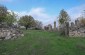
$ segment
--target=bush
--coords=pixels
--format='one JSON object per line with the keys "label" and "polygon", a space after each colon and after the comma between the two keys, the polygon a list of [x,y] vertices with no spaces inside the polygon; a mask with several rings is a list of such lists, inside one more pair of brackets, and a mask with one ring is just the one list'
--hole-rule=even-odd
{"label": "bush", "polygon": [[39,28],[35,28],[35,30],[42,30]]}

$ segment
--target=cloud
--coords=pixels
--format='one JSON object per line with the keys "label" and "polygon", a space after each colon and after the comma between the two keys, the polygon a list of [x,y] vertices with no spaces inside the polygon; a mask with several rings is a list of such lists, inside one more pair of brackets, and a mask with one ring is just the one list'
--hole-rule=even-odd
{"label": "cloud", "polygon": [[84,9],[85,11],[85,4],[75,7],[71,8],[68,10],[68,14],[71,16],[71,20],[73,21],[79,17],[82,16],[83,12]]}
{"label": "cloud", "polygon": [[54,20],[56,19],[55,16],[47,14],[45,10],[45,8],[33,8],[29,11],[23,11],[19,12],[15,11],[15,13],[19,15],[19,17],[26,15],[30,15],[34,17],[34,19],[41,21],[43,24],[44,25],[53,24]]}

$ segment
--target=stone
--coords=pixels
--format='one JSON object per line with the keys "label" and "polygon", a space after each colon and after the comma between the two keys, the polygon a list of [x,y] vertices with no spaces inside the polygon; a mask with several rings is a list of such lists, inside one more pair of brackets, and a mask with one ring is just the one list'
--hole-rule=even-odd
{"label": "stone", "polygon": [[[15,29],[11,28],[12,29],[6,28],[0,28],[0,40],[4,40],[13,39],[20,37],[20,36],[24,36],[23,32],[22,33],[19,29]],[[22,34],[23,34],[23,35],[22,35]]]}
{"label": "stone", "polygon": [[66,22],[65,25],[65,36],[69,36],[69,22]]}
{"label": "stone", "polygon": [[65,29],[65,24],[64,24],[59,27],[59,31],[61,35],[65,35],[65,31],[66,27]]}
{"label": "stone", "polygon": [[49,27],[48,26],[44,26],[44,30],[49,30]]}
{"label": "stone", "polygon": [[47,26],[49,27],[49,31],[52,31],[52,25],[50,24]]}
{"label": "stone", "polygon": [[11,31],[7,32],[7,34],[5,38],[7,41],[7,39],[11,39],[11,32],[9,32]]}
{"label": "stone", "polygon": [[56,31],[56,21],[54,21],[54,31]]}
{"label": "stone", "polygon": [[24,36],[24,34],[21,34],[21,36]]}
{"label": "stone", "polygon": [[85,37],[85,28],[81,26],[81,25],[78,19],[74,21],[76,22],[75,23],[74,25],[72,21],[71,25],[70,29],[71,27],[69,34],[71,37]]}
{"label": "stone", "polygon": [[75,21],[75,26],[77,26],[77,29],[80,28],[80,23],[78,19],[76,20]]}
{"label": "stone", "polygon": [[74,26],[76,25],[72,22],[71,23],[71,27],[70,28],[71,30],[75,30]]}

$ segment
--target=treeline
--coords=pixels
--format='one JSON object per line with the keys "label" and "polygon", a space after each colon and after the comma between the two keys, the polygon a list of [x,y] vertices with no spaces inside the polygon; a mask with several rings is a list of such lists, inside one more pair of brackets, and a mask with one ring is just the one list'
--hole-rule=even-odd
{"label": "treeline", "polygon": [[[27,29],[29,28],[33,28],[34,27],[36,29],[42,29],[42,22],[39,21],[34,19],[30,14],[29,16],[27,15],[23,16],[19,18],[17,17],[19,16],[12,11],[10,13],[7,8],[8,7],[6,7],[2,5],[0,5],[0,24],[2,24],[0,25],[4,24],[10,27],[11,27],[16,23],[18,24],[16,25],[23,26]],[[1,27],[3,26],[0,26],[0,28]],[[17,20],[18,19],[20,20]]]}

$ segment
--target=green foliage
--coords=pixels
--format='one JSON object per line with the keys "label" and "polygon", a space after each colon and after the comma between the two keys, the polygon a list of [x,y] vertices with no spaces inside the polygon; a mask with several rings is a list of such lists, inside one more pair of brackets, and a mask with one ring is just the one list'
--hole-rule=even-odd
{"label": "green foliage", "polygon": [[41,22],[37,20],[35,20],[35,25],[36,29],[42,29],[42,24],[43,26],[42,22]]}
{"label": "green foliage", "polygon": [[65,28],[68,29],[70,27],[66,28],[66,23],[68,22],[69,24],[70,19],[69,15],[67,13],[63,8],[60,12],[59,19],[58,21],[60,25],[61,30],[60,28],[60,31],[61,35],[66,35],[65,32],[66,32]]}
{"label": "green foliage", "polygon": [[80,22],[82,25],[83,26],[85,27],[85,18],[84,17],[80,17],[78,18]]}
{"label": "green foliage", "polygon": [[69,16],[65,10],[63,8],[60,12],[59,19],[59,24],[64,24],[66,22],[70,20]]}
{"label": "green foliage", "polygon": [[22,16],[19,21],[19,24],[26,27],[26,28],[31,27],[33,26],[35,22],[34,23],[34,18],[32,16],[24,15],[26,16]]}
{"label": "green foliage", "polygon": [[15,12],[10,13],[10,11],[7,15],[6,20],[5,18],[5,22],[8,23],[6,24],[10,26],[13,25],[14,22],[15,24],[16,20],[16,14],[13,13]]}
{"label": "green foliage", "polygon": [[7,13],[8,15],[7,8],[5,6],[1,5],[0,6],[0,22],[4,22],[4,20],[6,19]]}

